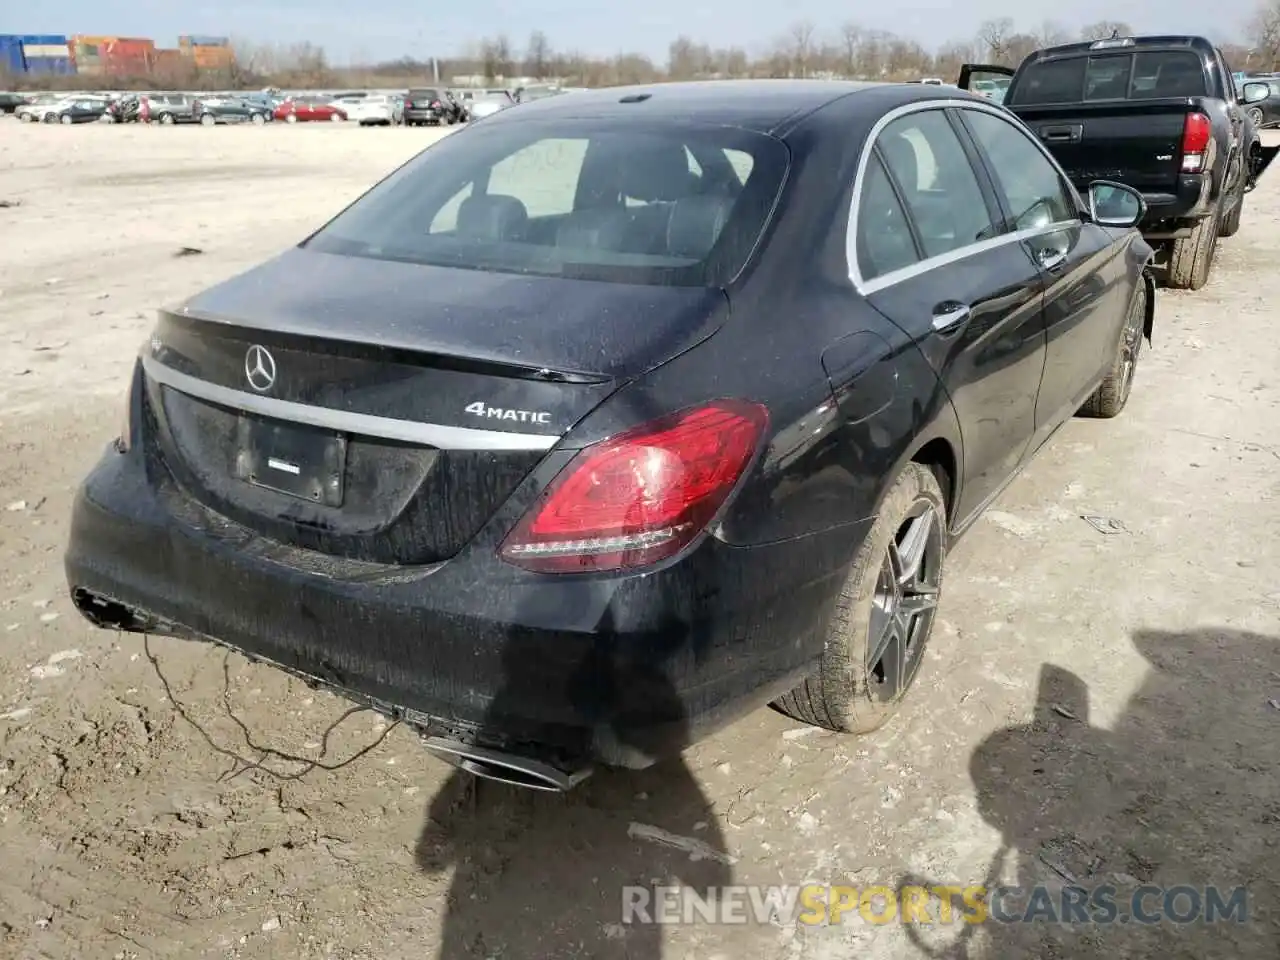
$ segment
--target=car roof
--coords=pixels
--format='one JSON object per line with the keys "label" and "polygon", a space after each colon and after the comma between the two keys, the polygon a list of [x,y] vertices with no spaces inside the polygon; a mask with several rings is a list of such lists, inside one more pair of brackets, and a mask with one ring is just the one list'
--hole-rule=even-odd
{"label": "car roof", "polygon": [[735,126],[764,133],[779,134],[809,114],[837,100],[854,95],[861,97],[878,90],[876,97],[867,96],[868,108],[879,112],[916,100],[971,99],[989,102],[957,89],[919,84],[823,80],[753,79],[659,83],[581,91],[529,101],[517,110],[503,113],[502,122],[520,122],[524,118],[623,118],[631,116],[648,119],[687,120]]}

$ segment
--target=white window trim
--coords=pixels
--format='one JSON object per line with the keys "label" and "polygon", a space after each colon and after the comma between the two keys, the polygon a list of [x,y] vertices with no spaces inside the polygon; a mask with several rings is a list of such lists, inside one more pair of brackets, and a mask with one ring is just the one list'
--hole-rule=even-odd
{"label": "white window trim", "polygon": [[990,250],[1082,224],[1081,217],[1004,234],[930,257],[871,279],[863,279],[859,266],[857,243],[857,227],[861,196],[867,169],[876,142],[885,128],[896,120],[914,113],[952,108],[990,114],[1007,123],[1028,139],[1057,172],[1061,184],[1069,191],[1068,197],[1074,199],[1078,211],[1083,212],[1079,197],[1062,167],[1047,149],[1032,135],[1024,129],[1019,130],[1020,122],[1005,109],[968,99],[941,98],[913,102],[894,109],[883,115],[868,134],[862,148],[854,180],[846,238],[846,255],[850,281],[859,294],[867,296],[935,269]]}

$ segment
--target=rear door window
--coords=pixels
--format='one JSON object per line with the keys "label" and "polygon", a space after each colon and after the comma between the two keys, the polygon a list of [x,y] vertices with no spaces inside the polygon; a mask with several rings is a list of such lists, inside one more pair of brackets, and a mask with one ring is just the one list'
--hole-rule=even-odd
{"label": "rear door window", "polygon": [[856,231],[855,253],[859,274],[865,282],[918,263],[920,255],[905,211],[879,157],[873,153],[869,160],[859,198]]}
{"label": "rear door window", "polygon": [[997,231],[976,175],[956,133],[942,109],[915,112],[895,120],[884,129],[877,140],[876,147],[902,196],[926,258],[943,255],[992,236]]}

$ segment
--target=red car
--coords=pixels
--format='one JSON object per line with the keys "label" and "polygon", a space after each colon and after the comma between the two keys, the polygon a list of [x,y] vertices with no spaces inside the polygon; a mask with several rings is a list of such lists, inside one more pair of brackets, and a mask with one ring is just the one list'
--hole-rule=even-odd
{"label": "red car", "polygon": [[301,97],[283,102],[274,110],[274,119],[288,122],[327,121],[337,122],[345,121],[347,117],[345,112],[326,99],[315,97]]}

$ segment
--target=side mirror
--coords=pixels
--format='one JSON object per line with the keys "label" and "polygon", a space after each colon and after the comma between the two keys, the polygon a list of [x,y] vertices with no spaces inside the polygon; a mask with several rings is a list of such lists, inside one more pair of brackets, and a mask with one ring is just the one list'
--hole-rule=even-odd
{"label": "side mirror", "polygon": [[1147,213],[1147,205],[1140,192],[1127,185],[1111,181],[1099,180],[1091,183],[1088,189],[1088,196],[1090,219],[1099,226],[1116,227],[1133,227],[1140,223]]}
{"label": "side mirror", "polygon": [[1259,82],[1247,82],[1243,85],[1242,94],[1242,99],[1244,103],[1249,104],[1256,103],[1267,99],[1270,95],[1270,88],[1268,84]]}

